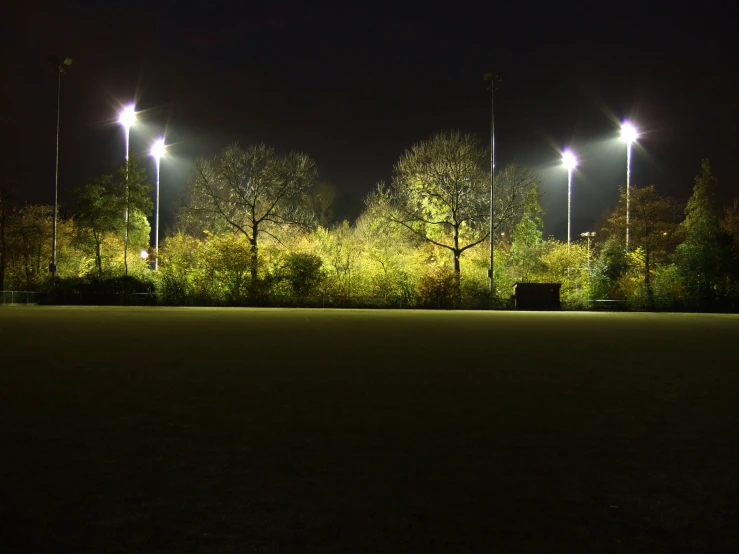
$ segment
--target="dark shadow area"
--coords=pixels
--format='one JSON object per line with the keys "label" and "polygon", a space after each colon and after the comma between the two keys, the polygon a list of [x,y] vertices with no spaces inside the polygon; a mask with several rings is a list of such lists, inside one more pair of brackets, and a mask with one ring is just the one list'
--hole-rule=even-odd
{"label": "dark shadow area", "polygon": [[28,307],[0,307],[0,544],[4,553],[53,552],[602,552],[613,553],[734,552],[739,546],[736,464],[739,457],[739,376],[736,370],[739,317],[721,315],[225,309]]}

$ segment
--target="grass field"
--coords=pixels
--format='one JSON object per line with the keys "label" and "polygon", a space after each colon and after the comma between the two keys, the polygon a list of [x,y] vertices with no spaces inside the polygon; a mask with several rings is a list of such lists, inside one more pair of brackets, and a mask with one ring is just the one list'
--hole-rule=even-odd
{"label": "grass field", "polygon": [[522,313],[222,309],[5,307],[0,310],[0,552],[254,552],[258,553],[487,552],[737,552],[739,547],[739,316],[666,314]]}

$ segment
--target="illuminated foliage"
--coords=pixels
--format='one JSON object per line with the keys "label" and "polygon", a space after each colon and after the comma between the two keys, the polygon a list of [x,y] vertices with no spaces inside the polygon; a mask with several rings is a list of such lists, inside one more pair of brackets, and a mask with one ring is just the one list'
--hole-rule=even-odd
{"label": "illuminated foliage", "polygon": [[542,254],[545,246],[542,234],[543,224],[541,217],[543,211],[540,205],[537,186],[533,186],[527,191],[528,196],[523,204],[524,211],[520,220],[511,233],[510,255],[508,259],[512,270],[517,274],[519,282],[537,281],[544,268],[542,260]]}
{"label": "illuminated foliage", "polygon": [[287,256],[285,265],[287,279],[289,283],[293,294],[298,297],[307,297],[313,293],[321,281],[323,277],[321,270],[322,262],[321,258],[313,254],[301,253],[294,253]]}
{"label": "illuminated foliage", "polygon": [[[285,305],[464,308],[489,308],[489,179],[487,154],[470,135],[439,134],[410,148],[397,163],[390,186],[381,185],[365,199],[365,210],[354,223],[331,224],[334,189],[328,184],[315,185],[317,174],[313,160],[299,153],[281,157],[264,145],[245,149],[233,145],[211,160],[198,159],[185,208],[177,217],[178,232],[161,241],[159,271],[154,271],[135,253],[148,248],[150,201],[144,173],[132,157],[129,167],[88,182],[79,190],[74,218],[60,213],[57,230],[57,292],[77,297],[148,292],[155,283],[160,303],[180,305]],[[631,189],[631,244],[625,249],[626,198],[623,190],[618,204],[606,217],[589,251],[586,239],[568,244],[542,235],[542,212],[537,177],[524,166],[510,165],[495,175],[495,306],[508,307],[515,282],[560,282],[561,301],[566,308],[589,308],[599,301],[629,309],[735,309],[739,304],[739,201],[722,211],[715,198],[716,181],[706,160],[681,223],[676,203],[659,195],[654,186]],[[6,192],[0,191],[0,285],[13,289],[44,290],[50,286],[48,266],[51,256],[52,211],[49,206],[12,207]],[[459,265],[464,253],[465,271]]]}
{"label": "illuminated foliage", "polygon": [[[667,263],[668,257],[674,246],[680,211],[678,204],[673,199],[660,196],[653,185],[642,188],[632,187],[630,197],[630,243],[631,253],[625,253],[625,259],[628,271],[640,275],[643,285],[638,287],[640,298],[639,302],[645,306],[653,305],[652,279],[657,268]],[[625,241],[626,219],[626,191],[621,189],[619,204],[609,216],[606,226],[602,231],[606,236]],[[637,283],[626,287],[632,291],[637,290]]]}
{"label": "illuminated foliage", "polygon": [[703,160],[700,174],[695,178],[693,192],[685,209],[685,220],[681,223],[679,231],[683,240],[677,247],[675,253],[675,263],[688,291],[690,300],[694,305],[703,309],[711,309],[720,301],[728,297],[733,292],[737,269],[733,249],[732,238],[722,227],[719,215],[720,211],[716,196],[717,181],[712,173],[709,160]]}
{"label": "illuminated foliage", "polygon": [[463,252],[483,242],[488,236],[489,191],[485,171],[486,153],[472,136],[454,132],[449,134],[440,134],[415,145],[403,155],[396,166],[390,187],[379,186],[377,193],[378,200],[387,203],[386,215],[389,219],[424,240],[451,252],[454,272],[458,275],[460,271],[460,258]]}
{"label": "illuminated foliage", "polygon": [[277,155],[273,149],[263,144],[243,149],[238,144],[234,144],[212,159],[197,158],[186,209],[182,218],[191,225],[196,221],[205,229],[211,229],[209,223],[222,230],[225,225],[241,235],[249,242],[249,253],[248,258],[252,291],[256,296],[259,276],[259,244],[263,236],[274,237],[280,228],[292,225],[304,225],[312,221],[312,212],[308,207],[308,199],[317,178],[316,164],[307,155],[295,153],[284,156]]}
{"label": "illuminated foliage", "polygon": [[148,247],[150,228],[147,218],[152,212],[152,202],[149,196],[152,189],[146,182],[146,173],[144,169],[139,167],[137,158],[131,154],[124,166],[118,169],[116,178],[113,182],[113,193],[118,201],[116,204],[124,215],[123,230],[123,256],[124,272],[127,276],[130,268],[140,269],[138,252],[143,248]]}
{"label": "illuminated foliage", "polygon": [[99,276],[103,277],[103,243],[109,236],[121,233],[124,223],[121,216],[122,207],[114,186],[112,175],[104,175],[87,183],[78,191],[77,196],[76,208],[80,232],[80,242],[84,245],[90,245],[94,250],[95,266]]}

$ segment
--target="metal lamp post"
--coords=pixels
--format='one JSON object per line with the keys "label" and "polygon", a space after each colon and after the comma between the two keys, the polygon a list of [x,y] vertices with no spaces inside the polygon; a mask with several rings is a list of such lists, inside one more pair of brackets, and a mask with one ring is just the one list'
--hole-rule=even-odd
{"label": "metal lamp post", "polygon": [[490,81],[491,100],[490,125],[490,223],[489,234],[490,240],[489,267],[488,272],[491,309],[494,307],[495,302],[494,265],[494,210],[495,194],[494,189],[495,159],[494,106],[495,92],[501,80],[500,74],[486,73],[484,79]]}
{"label": "metal lamp post", "polygon": [[577,160],[574,154],[570,150],[566,150],[563,152],[562,161],[564,166],[568,172],[568,197],[567,234],[568,254],[570,250],[571,240],[571,208],[572,186],[572,179],[573,171],[577,166]]}
{"label": "metal lamp post", "polygon": [[159,232],[159,224],[160,172],[161,159],[165,153],[166,148],[165,143],[163,138],[159,138],[154,143],[151,149],[151,156],[156,160],[156,189],[155,196],[156,200],[155,205],[155,226],[154,249],[154,270],[158,270],[158,254]]}
{"label": "metal lamp post", "polygon": [[638,133],[635,127],[630,122],[623,122],[621,130],[621,137],[627,145],[627,160],[626,183],[626,248],[629,249],[630,239],[630,177],[632,150],[632,146],[638,137]]}
{"label": "metal lamp post", "polygon": [[52,244],[52,259],[49,267],[52,278],[52,287],[55,287],[55,283],[57,254],[57,233],[58,211],[58,186],[59,164],[59,148],[60,126],[60,104],[61,82],[61,76],[65,69],[71,66],[72,62],[72,58],[66,58],[62,61],[58,56],[54,55],[49,57],[50,63],[54,66],[54,70],[58,77],[57,90],[57,114],[56,137],[55,185],[54,188],[54,208],[53,221]]}
{"label": "metal lamp post", "polygon": [[124,242],[126,246],[124,260],[126,267],[126,275],[128,274],[127,251],[129,228],[128,222],[129,220],[129,190],[128,186],[129,164],[129,144],[130,128],[135,124],[136,116],[134,105],[130,104],[123,109],[119,115],[119,123],[123,126],[125,135],[125,152],[126,174],[126,203],[124,213],[124,221],[125,225],[124,234]]}

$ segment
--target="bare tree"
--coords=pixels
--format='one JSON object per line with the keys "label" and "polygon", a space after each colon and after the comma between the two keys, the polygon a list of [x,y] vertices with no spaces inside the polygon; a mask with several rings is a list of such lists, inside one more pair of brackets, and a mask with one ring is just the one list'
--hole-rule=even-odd
{"label": "bare tree", "polygon": [[497,172],[495,176],[494,232],[502,228],[511,232],[528,210],[534,213],[540,213],[540,205],[541,197],[539,189],[539,176],[527,167],[513,163],[505,167],[502,172]]}
{"label": "bare tree", "polygon": [[258,257],[260,236],[265,235],[278,239],[275,234],[278,229],[292,225],[305,225],[311,221],[312,214],[307,201],[317,178],[316,163],[305,154],[293,153],[286,156],[278,156],[272,148],[262,144],[244,149],[234,143],[212,159],[200,158],[196,160],[193,178],[186,206],[185,216],[190,219],[200,220],[210,226],[226,226],[245,236],[251,247],[250,271],[253,293],[258,282]]}
{"label": "bare tree", "polygon": [[[376,210],[381,210],[389,220],[422,239],[452,252],[453,269],[459,276],[461,255],[467,250],[485,242],[489,237],[490,206],[489,175],[487,171],[488,154],[473,136],[453,132],[448,134],[438,134],[428,140],[415,145],[403,155],[395,168],[393,179],[389,188],[381,184],[368,200],[368,206]],[[509,222],[520,219],[532,188],[536,188],[536,176],[526,168],[511,165],[496,177],[496,199],[494,223],[495,229]]]}

